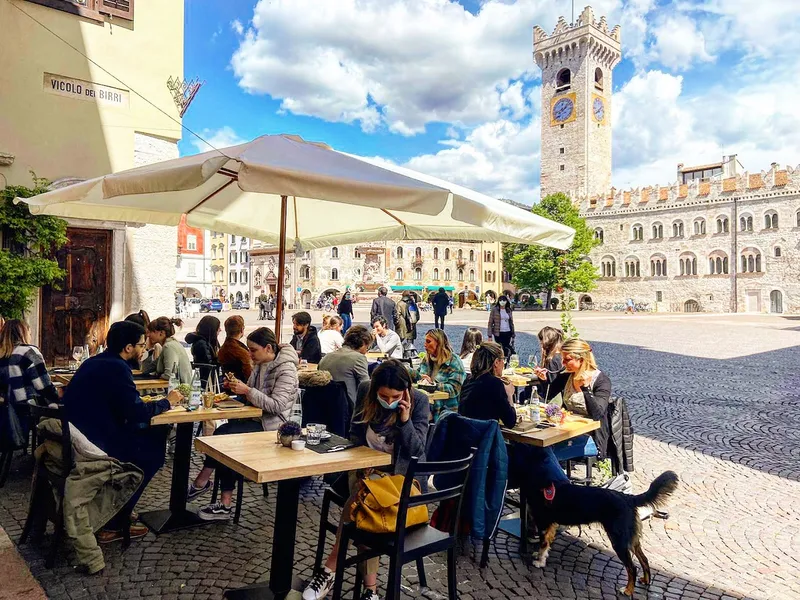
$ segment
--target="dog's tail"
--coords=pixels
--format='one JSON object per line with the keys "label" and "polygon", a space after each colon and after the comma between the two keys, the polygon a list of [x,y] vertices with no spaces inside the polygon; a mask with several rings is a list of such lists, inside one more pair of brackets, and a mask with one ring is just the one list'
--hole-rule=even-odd
{"label": "dog's tail", "polygon": [[646,492],[631,497],[632,504],[637,507],[646,506],[657,507],[662,505],[667,499],[677,488],[679,479],[676,473],[672,471],[666,471],[657,477],[651,484]]}

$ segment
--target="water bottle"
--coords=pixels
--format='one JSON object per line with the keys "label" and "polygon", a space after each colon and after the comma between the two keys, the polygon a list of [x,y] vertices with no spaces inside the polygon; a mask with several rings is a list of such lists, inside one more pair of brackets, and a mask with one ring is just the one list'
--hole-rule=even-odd
{"label": "water bottle", "polygon": [[177,374],[177,370],[176,366],[173,366],[172,372],[171,372],[168,385],[168,394],[174,390],[178,389],[179,385],[180,385],[180,381]]}
{"label": "water bottle", "polygon": [[202,404],[202,393],[201,380],[199,372],[197,369],[195,369],[192,380],[191,393],[189,401],[189,407],[200,407]]}
{"label": "water bottle", "polygon": [[81,362],[83,362],[89,359],[90,357],[90,352],[88,344],[83,346],[83,350],[82,359],[81,357]]}
{"label": "water bottle", "polygon": [[302,410],[302,396],[305,390],[298,390],[296,398],[292,408],[291,414],[289,420],[295,422],[302,427],[302,421],[303,417]]}

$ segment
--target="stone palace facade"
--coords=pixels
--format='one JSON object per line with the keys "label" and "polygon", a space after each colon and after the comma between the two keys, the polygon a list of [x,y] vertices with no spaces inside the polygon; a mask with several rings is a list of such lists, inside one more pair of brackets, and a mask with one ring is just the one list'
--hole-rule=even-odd
{"label": "stone palace facade", "polygon": [[569,193],[601,243],[588,256],[600,275],[595,291],[581,295],[582,306],[609,308],[630,298],[655,310],[681,312],[800,312],[800,168],[772,166],[768,171],[745,172],[734,155],[725,157],[718,163],[693,167],[678,166],[676,182],[624,191],[611,187],[612,141],[612,71],[621,59],[621,32],[619,26],[609,27],[604,17],[597,21],[588,6],[571,25],[561,17],[552,35],[534,26],[534,59],[542,70],[542,129],[541,186],[543,195],[559,192]]}

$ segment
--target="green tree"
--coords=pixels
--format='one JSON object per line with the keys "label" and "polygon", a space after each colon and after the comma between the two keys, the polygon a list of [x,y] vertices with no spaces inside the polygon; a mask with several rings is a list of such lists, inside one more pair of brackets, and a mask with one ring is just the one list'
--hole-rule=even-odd
{"label": "green tree", "polygon": [[14,205],[14,197],[30,197],[46,192],[47,181],[33,175],[33,188],[21,186],[8,186],[0,191],[0,231],[2,235],[2,247],[0,251],[0,315],[6,318],[23,318],[24,313],[33,301],[40,287],[50,284],[55,284],[66,275],[55,259],[55,252],[67,242],[65,221],[56,217],[31,215],[27,205],[23,203]]}
{"label": "green tree", "polygon": [[565,289],[577,292],[585,292],[593,290],[597,276],[595,267],[585,259],[592,248],[599,243],[569,198],[562,192],[545,197],[530,209],[533,213],[573,228],[576,232],[573,244],[568,250],[563,251],[539,245],[530,245],[506,244],[503,249],[504,259],[504,268],[510,273],[513,283],[520,289],[525,289],[536,293],[547,292],[547,304],[548,308],[554,291],[560,292]]}

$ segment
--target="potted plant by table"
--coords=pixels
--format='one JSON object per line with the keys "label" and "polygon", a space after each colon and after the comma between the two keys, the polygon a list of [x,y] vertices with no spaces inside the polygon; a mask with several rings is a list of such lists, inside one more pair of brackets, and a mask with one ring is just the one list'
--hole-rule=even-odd
{"label": "potted plant by table", "polygon": [[277,431],[277,435],[278,443],[282,444],[283,446],[291,448],[292,441],[300,438],[302,431],[301,425],[293,421],[287,421],[280,425]]}
{"label": "potted plant by table", "polygon": [[545,415],[548,421],[555,424],[560,424],[562,421],[564,415],[561,407],[554,403],[546,404],[545,411]]}

